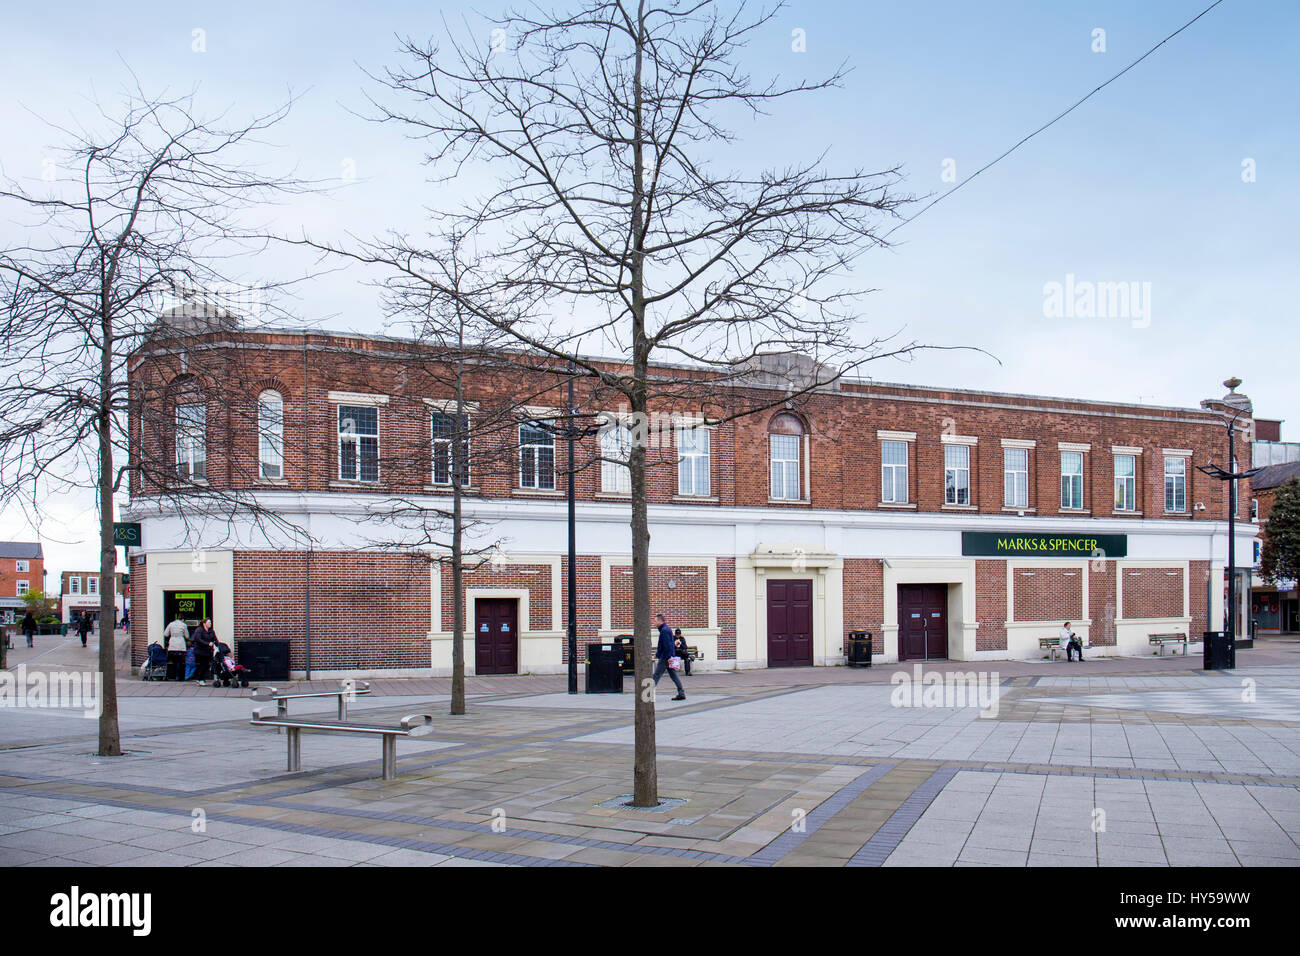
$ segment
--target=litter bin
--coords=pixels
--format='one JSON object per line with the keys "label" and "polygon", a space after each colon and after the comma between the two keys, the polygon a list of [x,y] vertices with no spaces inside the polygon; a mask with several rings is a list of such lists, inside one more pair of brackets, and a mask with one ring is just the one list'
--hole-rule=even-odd
{"label": "litter bin", "polygon": [[613,646],[620,659],[622,673],[631,674],[635,673],[633,650],[634,636],[625,634],[615,637]]}
{"label": "litter bin", "polygon": [[1207,670],[1228,669],[1235,669],[1235,648],[1234,644],[1223,631],[1205,631],[1203,635],[1203,669]]}
{"label": "litter bin", "polygon": [[587,649],[586,672],[586,694],[623,693],[623,679],[621,655],[613,645],[605,645],[590,645]]}
{"label": "litter bin", "polygon": [[285,640],[273,640],[260,639],[235,641],[236,662],[250,669],[250,679],[259,681],[270,680],[289,680],[289,642]]}
{"label": "litter bin", "polygon": [[846,660],[847,666],[859,666],[872,667],[872,632],[860,631],[851,631],[845,647]]}

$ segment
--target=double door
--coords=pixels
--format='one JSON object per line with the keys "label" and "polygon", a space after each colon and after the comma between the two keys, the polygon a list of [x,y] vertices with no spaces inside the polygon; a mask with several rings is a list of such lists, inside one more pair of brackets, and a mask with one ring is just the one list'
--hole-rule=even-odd
{"label": "double door", "polygon": [[518,672],[518,643],[517,614],[518,601],[514,599],[475,599],[475,673],[479,675],[500,674],[514,674]]}
{"label": "double door", "polygon": [[948,659],[947,584],[907,584],[898,587],[899,633],[899,660],[923,660]]}

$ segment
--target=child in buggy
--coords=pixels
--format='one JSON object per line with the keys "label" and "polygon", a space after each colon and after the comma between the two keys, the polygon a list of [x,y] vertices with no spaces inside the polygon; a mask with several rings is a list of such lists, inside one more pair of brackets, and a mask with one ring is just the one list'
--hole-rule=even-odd
{"label": "child in buggy", "polygon": [[162,645],[156,642],[148,645],[147,652],[147,658],[140,671],[141,680],[152,681],[159,681],[166,680],[167,674],[167,660],[166,653]]}
{"label": "child in buggy", "polygon": [[213,686],[220,685],[226,687],[249,687],[249,669],[240,664],[235,663],[229,646],[222,642],[218,642],[213,661],[213,667],[212,680]]}

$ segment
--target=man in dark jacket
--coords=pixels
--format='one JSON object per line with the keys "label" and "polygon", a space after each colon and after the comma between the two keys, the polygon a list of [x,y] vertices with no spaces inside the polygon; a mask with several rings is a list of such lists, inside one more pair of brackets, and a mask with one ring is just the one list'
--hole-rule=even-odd
{"label": "man in dark jacket", "polygon": [[89,612],[83,612],[79,619],[78,630],[83,647],[87,647],[87,639],[92,626],[91,620]]}
{"label": "man in dark jacket", "polygon": [[22,629],[25,634],[26,638],[27,647],[34,647],[33,638],[38,628],[37,623],[30,609],[22,621]]}
{"label": "man in dark jacket", "polygon": [[659,634],[656,655],[657,662],[653,675],[653,679],[656,686],[666,670],[676,686],[678,693],[672,700],[677,701],[686,699],[683,686],[675,670],[669,667],[668,662],[670,658],[677,656],[674,637],[672,628],[668,626],[662,614],[655,614],[654,619]]}

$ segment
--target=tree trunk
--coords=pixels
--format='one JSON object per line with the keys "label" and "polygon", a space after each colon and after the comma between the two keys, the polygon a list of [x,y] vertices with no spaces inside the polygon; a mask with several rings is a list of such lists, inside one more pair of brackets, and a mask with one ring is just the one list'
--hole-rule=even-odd
{"label": "tree trunk", "polygon": [[453,601],[453,668],[450,713],[454,715],[465,715],[465,672],[464,649],[465,607],[463,584],[463,557],[462,478],[466,464],[461,446],[461,425],[464,412],[463,379],[463,359],[458,358],[456,377],[456,409],[455,426],[452,433],[451,459],[453,508],[452,551]]}
{"label": "tree trunk", "polygon": [[646,448],[649,436],[647,398],[649,347],[645,332],[644,270],[645,176],[642,112],[642,74],[644,41],[642,4],[636,41],[633,163],[630,288],[632,300],[632,336],[633,384],[631,398],[633,437],[630,460],[634,638],[634,673],[637,691],[635,710],[634,806],[651,807],[658,806],[655,709],[653,684],[650,669],[651,642],[649,579],[649,536],[646,479]]}
{"label": "tree trunk", "polygon": [[102,347],[100,353],[99,411],[98,420],[101,559],[100,576],[99,668],[102,684],[101,690],[102,708],[99,724],[99,756],[118,756],[122,754],[118,721],[115,674],[116,656],[114,619],[116,584],[116,546],[114,542],[114,485],[112,431],[112,396],[113,328],[106,301],[101,320]]}

